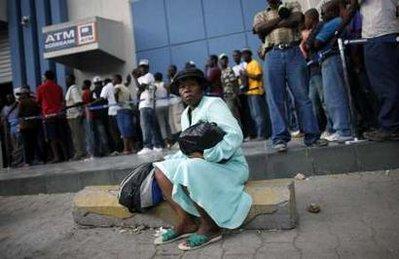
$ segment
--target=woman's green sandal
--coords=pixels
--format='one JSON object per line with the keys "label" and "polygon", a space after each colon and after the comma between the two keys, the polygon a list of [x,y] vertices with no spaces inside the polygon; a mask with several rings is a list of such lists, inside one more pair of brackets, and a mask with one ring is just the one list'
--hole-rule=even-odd
{"label": "woman's green sandal", "polygon": [[218,241],[222,239],[222,235],[220,234],[212,236],[208,236],[195,233],[191,235],[190,235],[188,239],[184,242],[178,245],[179,250],[187,251],[197,249]]}
{"label": "woman's green sandal", "polygon": [[157,245],[161,245],[171,243],[178,240],[188,237],[193,233],[179,234],[174,230],[172,229],[167,229],[167,230],[154,240],[154,244]]}

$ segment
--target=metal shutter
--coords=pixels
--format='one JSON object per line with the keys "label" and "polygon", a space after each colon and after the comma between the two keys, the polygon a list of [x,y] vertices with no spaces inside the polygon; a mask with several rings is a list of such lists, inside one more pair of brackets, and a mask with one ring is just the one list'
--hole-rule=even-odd
{"label": "metal shutter", "polygon": [[10,46],[8,32],[7,30],[0,30],[0,84],[3,83],[7,83],[12,81],[11,57]]}

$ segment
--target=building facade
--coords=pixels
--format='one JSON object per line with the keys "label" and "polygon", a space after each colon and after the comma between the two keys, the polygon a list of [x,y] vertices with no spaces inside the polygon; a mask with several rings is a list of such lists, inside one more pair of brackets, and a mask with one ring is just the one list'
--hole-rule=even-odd
{"label": "building facade", "polygon": [[[259,40],[252,32],[252,20],[255,13],[265,8],[267,0],[96,0],[0,0],[0,84],[11,84],[14,88],[24,85],[29,85],[33,91],[41,82],[44,71],[50,69],[56,72],[58,83],[65,88],[65,76],[70,73],[75,73],[79,83],[96,75],[106,77],[116,73],[126,76],[133,69],[140,58],[148,58],[151,63],[151,71],[165,73],[168,65],[176,64],[180,69],[186,61],[194,61],[198,67],[203,68],[208,55],[224,53],[230,54],[234,49],[249,47],[255,51],[259,46]],[[316,1],[301,0],[305,10]]]}

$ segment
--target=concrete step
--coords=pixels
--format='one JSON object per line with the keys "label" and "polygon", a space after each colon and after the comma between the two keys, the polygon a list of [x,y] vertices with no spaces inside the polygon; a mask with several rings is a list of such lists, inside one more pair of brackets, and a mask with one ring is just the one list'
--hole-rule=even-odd
{"label": "concrete step", "polygon": [[[298,172],[307,176],[365,171],[382,170],[399,168],[399,142],[386,142],[380,143],[368,142],[350,145],[332,145],[321,148],[307,148],[297,141],[290,141],[288,153],[276,153],[271,150],[269,142],[251,142],[243,144],[243,149],[250,168],[250,180],[260,180],[280,178],[293,178]],[[140,156],[134,155],[99,158],[86,162],[80,161],[49,165],[0,171],[0,195],[23,195],[43,193],[54,193],[77,192],[87,186],[96,185],[111,185],[118,184],[137,164],[156,160],[162,157],[162,153],[146,156]],[[163,154],[167,154],[176,151],[168,151]]]}
{"label": "concrete step", "polygon": [[[117,198],[118,186],[89,186],[78,192],[74,198],[74,204],[73,217],[75,222],[80,225],[101,227],[124,226],[134,227],[143,226],[156,228],[161,226],[166,227],[173,225],[177,219],[171,208],[164,202],[145,213],[130,213],[126,208],[119,204]],[[295,227],[297,223],[297,216],[294,181],[289,179],[274,179],[276,180],[249,181],[246,186],[246,191],[251,195],[253,202],[250,212],[243,226],[246,229],[291,229]]]}

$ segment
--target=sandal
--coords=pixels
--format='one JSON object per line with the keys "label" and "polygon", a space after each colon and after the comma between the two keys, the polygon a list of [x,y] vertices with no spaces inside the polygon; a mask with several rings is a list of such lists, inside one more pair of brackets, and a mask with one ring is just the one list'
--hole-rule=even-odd
{"label": "sandal", "polygon": [[197,249],[205,246],[218,241],[222,239],[222,234],[218,234],[213,236],[208,236],[195,233],[191,235],[190,235],[188,239],[184,242],[179,244],[178,247],[180,250],[187,251]]}
{"label": "sandal", "polygon": [[167,229],[167,230],[154,240],[154,245],[161,245],[171,243],[178,240],[188,237],[194,233],[178,234],[175,230],[171,229]]}

